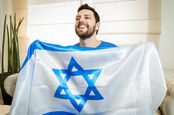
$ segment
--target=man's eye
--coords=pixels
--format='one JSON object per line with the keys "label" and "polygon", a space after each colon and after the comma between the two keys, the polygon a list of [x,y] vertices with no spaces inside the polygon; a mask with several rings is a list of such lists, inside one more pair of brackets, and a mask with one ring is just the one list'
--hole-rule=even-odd
{"label": "man's eye", "polygon": [[76,17],[76,20],[80,20],[80,17]]}
{"label": "man's eye", "polygon": [[85,19],[90,19],[90,17],[85,17]]}

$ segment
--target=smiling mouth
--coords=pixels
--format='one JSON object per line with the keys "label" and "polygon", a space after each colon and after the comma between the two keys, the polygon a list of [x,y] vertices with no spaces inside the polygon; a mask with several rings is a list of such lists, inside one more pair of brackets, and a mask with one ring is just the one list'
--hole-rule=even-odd
{"label": "smiling mouth", "polygon": [[88,27],[81,25],[83,26],[79,26],[80,29],[86,29]]}
{"label": "smiling mouth", "polygon": [[78,28],[81,29],[87,29],[87,25],[81,24],[79,24]]}

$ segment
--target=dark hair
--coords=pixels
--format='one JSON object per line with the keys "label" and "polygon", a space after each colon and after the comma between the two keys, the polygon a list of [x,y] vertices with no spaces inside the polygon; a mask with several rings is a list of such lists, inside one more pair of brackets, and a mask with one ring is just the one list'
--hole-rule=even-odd
{"label": "dark hair", "polygon": [[95,20],[97,22],[95,23],[100,22],[100,18],[98,14],[95,10],[95,9],[91,7],[87,4],[85,4],[81,5],[78,9],[78,12],[84,9],[91,10],[94,14]]}

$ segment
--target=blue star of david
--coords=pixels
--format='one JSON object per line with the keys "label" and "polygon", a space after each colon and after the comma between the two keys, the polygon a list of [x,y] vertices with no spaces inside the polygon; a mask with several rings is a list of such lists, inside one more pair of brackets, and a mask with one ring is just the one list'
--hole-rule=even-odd
{"label": "blue star of david", "polygon": [[[99,92],[95,86],[95,83],[97,79],[98,78],[101,71],[101,69],[91,69],[85,70],[77,63],[73,57],[72,57],[68,66],[67,70],[65,69],[52,69],[54,73],[58,79],[58,80],[60,84],[57,89],[55,93],[54,97],[62,99],[69,99],[71,103],[78,112],[82,112],[81,111],[87,102],[87,100],[100,100],[104,99]],[[70,77],[74,77],[78,76],[80,75],[84,78],[88,85],[88,86],[84,95],[76,95],[72,94],[70,90],[67,85],[68,80],[69,82]],[[72,71],[73,67],[74,67],[78,70],[76,71]],[[66,74],[66,75],[63,79],[61,75],[62,74]],[[64,90],[65,94],[61,94],[61,91]],[[94,95],[90,95],[90,94],[93,90]],[[80,100],[80,102],[79,104],[75,101],[78,100]],[[93,75],[93,78],[90,78],[89,75]]]}

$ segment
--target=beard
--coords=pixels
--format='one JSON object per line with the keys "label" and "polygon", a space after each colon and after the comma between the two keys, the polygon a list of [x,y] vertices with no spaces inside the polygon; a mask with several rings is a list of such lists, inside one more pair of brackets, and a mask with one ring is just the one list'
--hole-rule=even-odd
{"label": "beard", "polygon": [[81,40],[84,40],[90,38],[95,32],[95,26],[97,25],[94,25],[91,29],[87,24],[87,30],[86,31],[82,31],[78,29],[79,27],[78,25],[75,30],[75,31],[77,35],[78,35]]}

